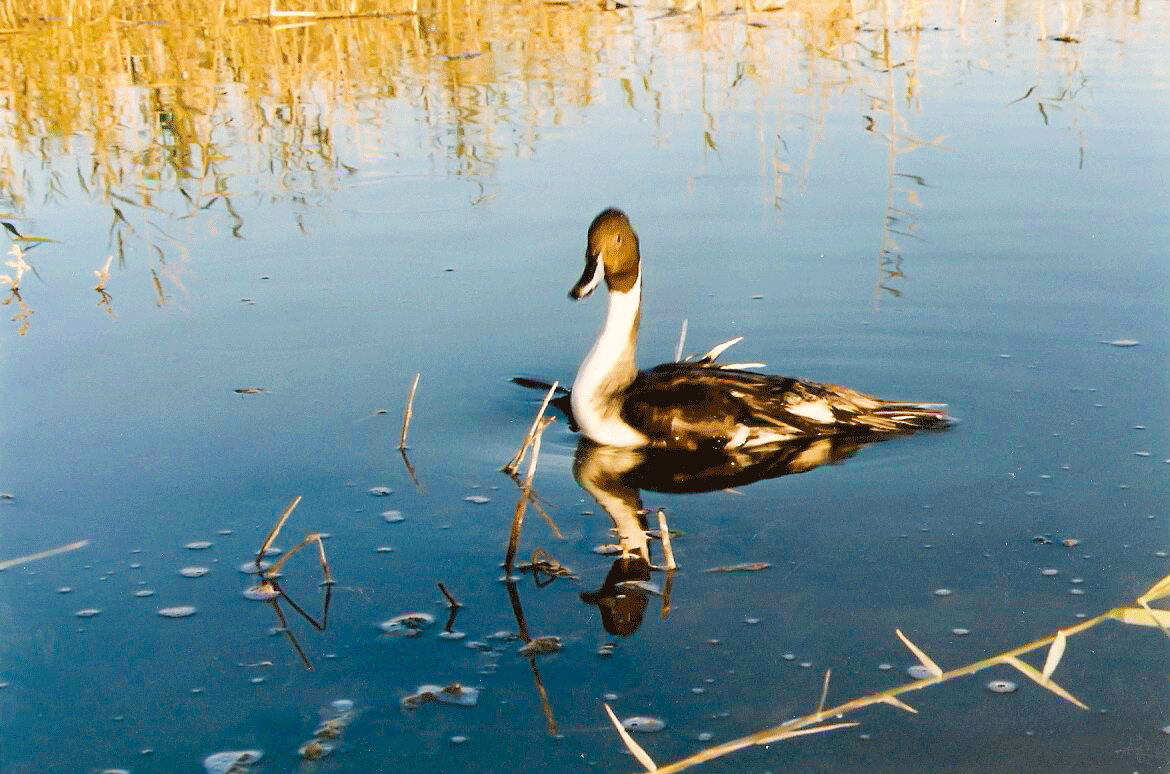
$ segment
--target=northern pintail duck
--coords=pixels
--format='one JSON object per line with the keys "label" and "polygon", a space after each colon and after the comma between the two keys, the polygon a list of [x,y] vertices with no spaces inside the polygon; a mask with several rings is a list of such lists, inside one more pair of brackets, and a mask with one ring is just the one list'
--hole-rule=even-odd
{"label": "northern pintail duck", "polygon": [[638,239],[627,216],[618,209],[606,209],[595,218],[589,229],[584,273],[568,294],[575,300],[588,296],[604,278],[609,292],[608,311],[600,334],[579,368],[570,393],[572,414],[583,435],[597,443],[612,446],[734,450],[802,438],[849,434],[906,433],[917,429],[945,427],[951,421],[941,405],[878,400],[849,388],[748,371],[745,365],[720,366],[715,358],[738,338],[721,345],[697,360],[666,363],[641,373],[636,366],[636,341],[639,326],[642,282]]}

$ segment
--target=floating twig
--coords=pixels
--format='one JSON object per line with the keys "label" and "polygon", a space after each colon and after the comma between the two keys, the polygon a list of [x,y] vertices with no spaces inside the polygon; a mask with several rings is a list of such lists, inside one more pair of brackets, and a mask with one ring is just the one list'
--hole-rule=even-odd
{"label": "floating twig", "polygon": [[526,492],[531,492],[535,473],[537,466],[541,445],[542,436],[547,427],[555,421],[555,417],[542,417],[539,421],[539,425],[533,437],[531,445],[532,449],[532,454],[530,458],[523,485]]}
{"label": "floating twig", "polygon": [[[254,563],[261,580],[256,590],[265,594],[262,598],[267,600],[272,606],[280,623],[280,627],[308,670],[314,669],[311,662],[289,627],[280,604],[282,598],[300,615],[318,630],[323,631],[327,626],[332,593],[334,583],[324,547],[323,536],[319,533],[311,533],[266,568],[262,563],[263,558],[302,498],[299,494],[290,503],[265,538],[258,552]],[[310,543],[316,543],[318,556],[323,575],[322,584],[325,588],[322,616],[320,622],[282,591],[278,580],[281,569],[289,560]]]}
{"label": "floating twig", "polygon": [[300,502],[302,498],[299,494],[292,500],[278,520],[261,545],[256,557],[255,564],[259,569],[263,557],[270,547],[272,543],[279,534],[284,524]]}
{"label": "floating twig", "polygon": [[674,571],[677,567],[672,548],[670,533],[667,524],[665,513],[663,508],[657,508],[657,518],[666,571]]}
{"label": "floating twig", "polygon": [[56,555],[73,551],[88,546],[89,540],[81,540],[73,543],[36,553],[1,561],[0,562],[0,571],[6,570],[12,567],[51,557]]}
{"label": "floating twig", "polygon": [[449,607],[453,609],[461,608],[462,606],[453,596],[448,590],[442,582],[438,582],[437,585],[439,589],[447,600]]}
{"label": "floating twig", "polygon": [[510,576],[512,570],[527,504],[532,497],[532,484],[539,456],[541,437],[546,427],[555,420],[551,417],[542,417],[543,409],[537,421],[531,444],[533,451],[521,489],[521,494],[516,506],[504,565],[506,574]]}
{"label": "floating twig", "polygon": [[[902,694],[923,689],[958,677],[971,675],[988,668],[1007,664],[1013,667],[1041,686],[1082,709],[1087,709],[1086,705],[1051,680],[1051,675],[1058,665],[1068,638],[1110,620],[1124,624],[1163,628],[1170,624],[1170,611],[1150,608],[1147,603],[1170,596],[1170,576],[1166,576],[1135,601],[1140,607],[1118,607],[1059,631],[1052,635],[952,670],[944,671],[904,634],[896,630],[897,637],[915,654],[931,676],[827,708],[823,706],[828,680],[828,672],[822,690],[822,700],[816,713],[784,722],[777,726],[712,747],[659,768],[660,774],[679,772],[754,745],[768,744],[808,733],[817,733],[857,725],[853,723],[815,725],[827,717],[837,717],[874,704],[885,704],[914,713],[918,711],[897,697]],[[1048,646],[1048,654],[1043,672],[1021,660],[1019,656]]]}
{"label": "floating twig", "polygon": [[552,398],[559,386],[559,381],[554,381],[547,391],[539,409],[532,422],[522,444],[510,461],[500,469],[510,475],[515,475],[523,459],[537,432],[537,429]]}
{"label": "floating twig", "polygon": [[407,450],[408,446],[407,442],[410,423],[413,415],[413,403],[421,375],[421,373],[416,373],[413,379],[404,410],[403,419],[398,449],[401,451]]}
{"label": "floating twig", "polygon": [[414,486],[419,493],[426,493],[418,478],[416,472],[410,460],[406,449],[399,449],[402,460],[408,474]]}
{"label": "floating twig", "polygon": [[654,761],[644,749],[634,741],[608,704],[602,704],[605,710],[625,746],[631,753],[648,772],[656,772],[658,768]]}
{"label": "floating twig", "polygon": [[817,714],[823,713],[829,687],[831,676],[831,668],[827,669],[826,670],[823,681],[821,693],[817,709]]}

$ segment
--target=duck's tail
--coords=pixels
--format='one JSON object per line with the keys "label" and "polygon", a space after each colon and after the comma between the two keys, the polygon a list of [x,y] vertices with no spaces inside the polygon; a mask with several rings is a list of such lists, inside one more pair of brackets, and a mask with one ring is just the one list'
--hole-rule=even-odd
{"label": "duck's tail", "polygon": [[862,422],[880,432],[909,432],[922,429],[945,429],[957,423],[955,418],[946,413],[946,404],[900,402],[894,401],[881,401],[877,407],[857,418]]}

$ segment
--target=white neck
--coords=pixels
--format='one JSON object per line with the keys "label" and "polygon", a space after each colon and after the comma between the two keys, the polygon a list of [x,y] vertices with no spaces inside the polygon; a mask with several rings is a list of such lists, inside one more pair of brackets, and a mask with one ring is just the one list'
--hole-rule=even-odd
{"label": "white neck", "polygon": [[609,292],[607,315],[601,333],[579,368],[571,392],[571,403],[574,417],[583,434],[598,443],[616,446],[638,446],[646,444],[647,438],[620,418],[622,391],[632,383],[636,375],[636,339],[640,315],[641,275],[628,292]]}

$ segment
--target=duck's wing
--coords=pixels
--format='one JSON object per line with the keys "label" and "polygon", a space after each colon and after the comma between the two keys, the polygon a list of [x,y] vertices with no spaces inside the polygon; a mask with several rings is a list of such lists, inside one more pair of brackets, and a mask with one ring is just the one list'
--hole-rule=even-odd
{"label": "duck's wing", "polygon": [[640,375],[627,393],[622,418],[655,440],[664,439],[663,445],[691,448],[748,446],[797,438],[852,433],[897,433],[925,427],[943,426],[950,421],[937,405],[882,401],[845,387],[701,364],[668,363]]}

